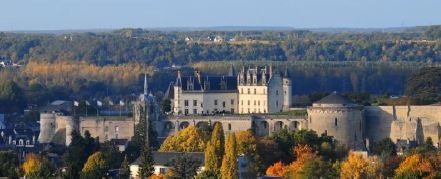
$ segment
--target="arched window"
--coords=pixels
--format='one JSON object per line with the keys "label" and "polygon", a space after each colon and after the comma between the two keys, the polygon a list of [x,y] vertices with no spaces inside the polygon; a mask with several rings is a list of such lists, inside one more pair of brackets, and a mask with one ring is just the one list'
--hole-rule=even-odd
{"label": "arched window", "polygon": [[334,121],[335,126],[337,126],[338,125],[337,120],[337,118],[335,118]]}

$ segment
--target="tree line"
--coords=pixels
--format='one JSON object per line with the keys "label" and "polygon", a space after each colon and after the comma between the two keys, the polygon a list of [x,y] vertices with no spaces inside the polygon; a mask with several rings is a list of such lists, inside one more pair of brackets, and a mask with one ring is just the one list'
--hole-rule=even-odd
{"label": "tree line", "polygon": [[[440,62],[441,57],[437,54],[441,53],[440,26],[430,26],[421,31],[409,31],[389,33],[374,32],[370,33],[324,33],[304,31],[233,31],[229,32],[217,31],[198,31],[180,32],[148,31],[140,29],[124,29],[111,32],[93,33],[47,34],[0,33],[0,59],[17,62],[22,61],[26,62],[34,60],[47,62],[70,61],[82,61],[99,65],[128,63],[133,62],[144,63],[159,67],[169,66],[173,64],[183,65],[201,61],[238,60],[252,61],[257,60],[286,61],[401,61]],[[205,42],[207,38],[221,36],[226,40],[221,43]],[[185,38],[191,38],[187,42]]]}

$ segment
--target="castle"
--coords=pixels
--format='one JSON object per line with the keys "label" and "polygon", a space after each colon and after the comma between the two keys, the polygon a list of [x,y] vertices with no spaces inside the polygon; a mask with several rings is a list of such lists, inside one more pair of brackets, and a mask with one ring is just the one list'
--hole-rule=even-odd
{"label": "castle", "polygon": [[[134,126],[138,123],[145,123],[156,131],[160,140],[189,126],[210,126],[217,122],[221,123],[226,133],[241,131],[250,129],[254,131],[257,136],[268,136],[275,132],[285,129],[292,131],[303,129],[315,130],[320,135],[333,136],[336,140],[352,149],[359,150],[366,150],[372,143],[389,137],[402,148],[408,148],[414,144],[423,143],[428,136],[433,140],[434,145],[438,147],[441,134],[441,105],[409,106],[362,106],[335,92],[314,103],[305,109],[307,111],[306,115],[285,114],[279,112],[288,110],[291,103],[291,82],[287,72],[281,74],[273,71],[272,67],[254,68],[243,69],[235,76],[232,66],[227,76],[204,76],[197,69],[194,76],[183,77],[178,71],[176,82],[169,88],[167,97],[172,101],[172,108],[173,114],[166,116],[161,116],[154,96],[147,93],[147,85],[145,77],[144,92],[133,105],[133,117],[81,117],[76,121],[67,109],[55,110],[48,108],[41,113],[41,129],[39,139],[40,143],[48,143],[58,139],[57,135],[64,136],[66,146],[70,141],[70,131],[77,130],[83,132],[88,129],[93,137],[108,140],[116,138],[129,138],[134,135]],[[57,102],[53,104],[64,107],[69,106],[69,102]]]}
{"label": "castle", "polygon": [[179,70],[174,85],[169,88],[170,99],[172,103],[173,114],[178,115],[182,114],[187,115],[206,115],[220,113],[245,114],[261,114],[279,112],[289,109],[292,99],[292,90],[291,81],[286,70],[284,75],[273,71],[272,66],[260,68],[258,67],[245,69],[245,67],[236,75],[235,75],[233,66],[230,66],[229,74],[225,76],[203,76],[199,70],[195,70],[194,76],[182,76]]}

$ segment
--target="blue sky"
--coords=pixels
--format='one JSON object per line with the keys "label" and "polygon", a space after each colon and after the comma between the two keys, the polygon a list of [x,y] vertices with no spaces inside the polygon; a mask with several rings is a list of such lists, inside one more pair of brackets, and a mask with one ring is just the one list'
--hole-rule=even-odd
{"label": "blue sky", "polygon": [[168,27],[201,27],[224,26],[286,26],[300,28],[338,27],[355,27],[359,28],[376,27],[394,27],[441,24],[441,0],[0,0],[0,31],[15,30],[51,30],[74,29],[93,29],[130,27],[137,28]]}

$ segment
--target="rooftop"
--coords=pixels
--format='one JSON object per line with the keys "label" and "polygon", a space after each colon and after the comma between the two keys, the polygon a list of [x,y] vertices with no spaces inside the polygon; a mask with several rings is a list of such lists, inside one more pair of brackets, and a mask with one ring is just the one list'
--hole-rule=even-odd
{"label": "rooftop", "polygon": [[350,105],[357,105],[352,100],[344,96],[343,96],[336,92],[334,92],[329,95],[325,97],[318,101],[314,102],[314,104],[333,104]]}

